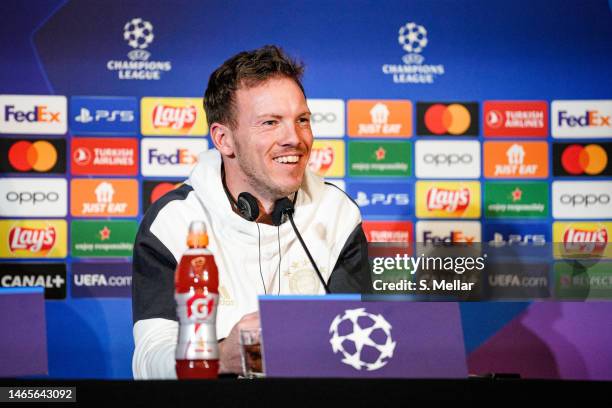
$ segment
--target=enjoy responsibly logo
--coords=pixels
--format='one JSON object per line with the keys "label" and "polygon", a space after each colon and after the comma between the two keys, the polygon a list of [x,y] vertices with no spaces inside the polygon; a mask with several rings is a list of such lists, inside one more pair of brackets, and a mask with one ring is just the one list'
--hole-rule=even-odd
{"label": "enjoy responsibly logo", "polygon": [[426,27],[415,22],[408,22],[400,27],[397,33],[397,43],[406,54],[402,58],[403,64],[382,64],[382,73],[390,76],[395,84],[433,84],[437,78],[445,75],[445,67],[441,64],[425,64],[425,58],[422,54],[425,49],[429,44],[428,33]]}
{"label": "enjoy responsibly logo", "polygon": [[548,216],[549,212],[549,205],[548,182],[526,182],[522,183],[512,182],[487,182],[485,185],[485,216],[488,218],[543,218]]}
{"label": "enjoy responsibly logo", "polygon": [[137,221],[89,221],[77,220],[71,222],[71,255],[77,257],[127,257],[132,256],[132,251],[138,227]]}
{"label": "enjoy responsibly logo", "polygon": [[160,61],[150,60],[151,52],[147,50],[153,43],[155,38],[154,27],[152,23],[141,18],[133,18],[125,23],[123,27],[123,38],[126,43],[132,50],[127,54],[128,60],[109,60],[106,65],[108,71],[117,73],[117,78],[121,80],[161,80],[163,74],[172,70],[172,65],[171,61]]}
{"label": "enjoy responsibly logo", "polygon": [[410,142],[404,141],[391,141],[387,142],[369,141],[351,141],[348,146],[349,158],[349,176],[378,176],[382,177],[391,176],[410,176],[411,172],[410,159],[412,155]]}

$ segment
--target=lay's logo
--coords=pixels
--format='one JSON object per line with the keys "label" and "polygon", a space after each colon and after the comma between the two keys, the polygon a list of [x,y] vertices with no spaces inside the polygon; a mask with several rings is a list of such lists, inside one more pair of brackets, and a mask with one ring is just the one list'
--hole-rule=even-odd
{"label": "lay's logo", "polygon": [[181,136],[205,136],[208,132],[208,128],[205,117],[205,113],[199,98],[153,98],[147,97],[142,99],[141,104],[141,128],[143,135],[158,136],[174,135]]}
{"label": "lay's logo", "polygon": [[169,128],[177,130],[191,129],[195,123],[197,116],[197,109],[195,106],[177,107],[159,104],[154,107],[153,114],[153,127],[157,129]]}
{"label": "lay's logo", "polygon": [[345,160],[344,149],[345,151],[344,141],[338,140],[315,140],[312,147],[308,164],[309,170],[323,177],[343,177],[344,175]]}
{"label": "lay's logo", "polygon": [[427,191],[427,211],[433,211],[440,210],[448,212],[463,212],[468,206],[470,202],[470,191],[466,188],[456,190],[450,189],[439,189],[434,187]]}
{"label": "lay's logo", "polygon": [[553,239],[557,243],[554,248],[555,257],[559,258],[578,257],[582,258],[591,255],[599,257],[604,256],[608,257],[612,256],[612,250],[608,247],[609,236],[609,232],[612,228],[612,222],[555,222],[553,225]]}
{"label": "lay's logo", "polygon": [[416,186],[417,202],[417,217],[424,218],[476,218],[480,217],[480,186],[479,182],[429,182],[419,181]]}
{"label": "lay's logo", "polygon": [[56,231],[54,227],[50,226],[44,229],[38,228],[14,227],[9,231],[9,247],[12,252],[20,250],[26,250],[32,252],[37,252],[46,253],[54,246],[56,239]]}
{"label": "lay's logo", "polygon": [[67,232],[66,221],[62,220],[2,220],[0,223],[0,237],[6,237],[0,240],[0,257],[7,258],[62,258],[66,256],[67,250],[66,246],[67,240]]}

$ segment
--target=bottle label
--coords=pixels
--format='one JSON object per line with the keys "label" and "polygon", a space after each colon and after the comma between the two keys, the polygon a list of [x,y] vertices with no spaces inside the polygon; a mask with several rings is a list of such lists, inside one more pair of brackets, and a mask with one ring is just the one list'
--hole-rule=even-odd
{"label": "bottle label", "polygon": [[179,335],[176,353],[176,360],[210,360],[219,358],[218,344],[216,334],[216,313],[218,302],[218,294],[210,293],[196,293],[193,290],[188,293],[176,293],[175,297],[177,304],[177,315],[179,319]]}

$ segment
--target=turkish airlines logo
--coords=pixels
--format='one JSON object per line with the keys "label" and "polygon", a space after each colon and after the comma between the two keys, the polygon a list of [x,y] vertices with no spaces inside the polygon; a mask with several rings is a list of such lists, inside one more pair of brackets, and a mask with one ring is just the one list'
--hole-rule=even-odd
{"label": "turkish airlines logo", "polygon": [[202,136],[207,134],[208,130],[205,120],[205,115],[200,98],[142,98],[141,105],[141,126],[143,135],[169,135]]}
{"label": "turkish airlines logo", "polygon": [[410,221],[364,221],[362,225],[365,234],[368,242],[395,242],[410,243],[412,242],[413,226]]}
{"label": "turkish airlines logo", "polygon": [[66,169],[65,160],[65,150],[66,142],[64,139],[30,140],[0,139],[0,150],[3,160],[0,161],[0,172],[7,172],[32,173],[65,173]]}
{"label": "turkish airlines logo", "polygon": [[102,216],[136,216],[138,209],[138,186],[136,180],[100,179],[73,179],[71,182],[71,189],[72,193],[71,202],[71,212],[73,216],[97,217]]}
{"label": "turkish airlines logo", "polygon": [[417,133],[420,135],[454,135],[478,136],[478,103],[429,103],[417,102]]}
{"label": "turkish airlines logo", "polygon": [[2,95],[0,98],[0,106],[2,118],[0,122],[0,133],[27,134],[65,134],[67,130],[67,101],[65,96],[20,95]]}
{"label": "turkish airlines logo", "polygon": [[348,106],[349,136],[354,137],[374,136],[391,137],[410,137],[412,134],[411,124],[412,112],[412,105],[410,101],[403,101],[381,100],[377,101],[359,100],[349,100]]}
{"label": "turkish airlines logo", "polygon": [[609,158],[612,154],[612,143],[600,143],[594,144],[574,143],[570,144],[564,143],[553,143],[553,171],[555,176],[612,176],[612,167]]}
{"label": "turkish airlines logo", "polygon": [[532,137],[546,137],[548,133],[548,107],[546,102],[541,101],[508,102],[496,101],[486,101],[484,104],[484,135],[488,137],[499,136]]}
{"label": "turkish airlines logo", "polygon": [[77,175],[137,175],[138,170],[136,158],[138,155],[138,143],[136,139],[118,138],[73,138],[72,143],[72,174]]}
{"label": "turkish airlines logo", "polygon": [[415,143],[416,176],[419,178],[478,178],[480,175],[480,143],[476,141],[430,141],[420,140]]}
{"label": "turkish airlines logo", "polygon": [[498,178],[544,178],[548,176],[548,144],[545,142],[522,142],[518,143],[508,142],[485,142],[484,147],[484,163],[485,177]]}

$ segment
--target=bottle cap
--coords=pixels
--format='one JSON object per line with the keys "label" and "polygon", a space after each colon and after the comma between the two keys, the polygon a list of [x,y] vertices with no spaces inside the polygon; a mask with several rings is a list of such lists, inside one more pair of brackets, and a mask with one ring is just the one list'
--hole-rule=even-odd
{"label": "bottle cap", "polygon": [[187,240],[187,244],[189,248],[205,248],[208,244],[208,238],[206,226],[203,221],[192,221],[189,227],[189,231]]}

